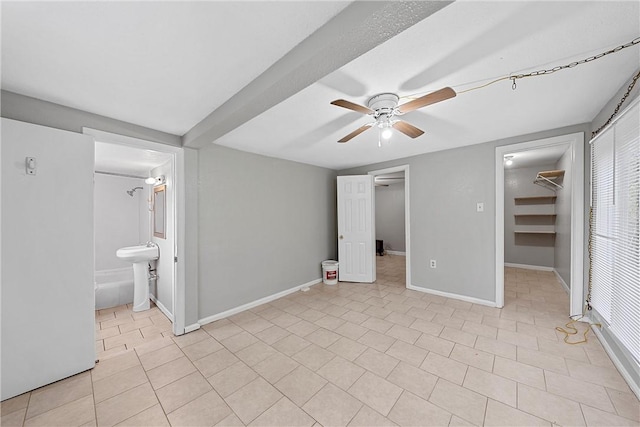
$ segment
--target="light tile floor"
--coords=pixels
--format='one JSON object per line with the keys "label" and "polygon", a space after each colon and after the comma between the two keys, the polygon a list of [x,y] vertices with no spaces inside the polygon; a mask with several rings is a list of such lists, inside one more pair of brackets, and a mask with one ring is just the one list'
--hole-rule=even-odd
{"label": "light tile floor", "polygon": [[222,425],[303,426],[452,425],[522,426],[526,425],[599,426],[640,425],[640,405],[595,338],[577,346],[566,345],[554,328],[565,323],[568,297],[551,273],[509,268],[505,270],[505,306],[502,310],[408,290],[404,286],[404,258],[390,255],[378,258],[378,279],[374,285],[343,283],[334,286],[320,285],[210,324],[189,334],[174,338],[155,308],[148,316],[117,310],[97,314],[101,332],[118,326],[119,341],[101,333],[101,361],[94,369],[3,402],[1,425],[56,425],[203,426]]}

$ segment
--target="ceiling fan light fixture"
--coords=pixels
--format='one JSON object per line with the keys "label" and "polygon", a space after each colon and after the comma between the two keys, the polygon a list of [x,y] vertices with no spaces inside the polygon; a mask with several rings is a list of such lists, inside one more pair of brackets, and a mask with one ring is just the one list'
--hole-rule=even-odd
{"label": "ceiling fan light fixture", "polygon": [[386,140],[390,139],[393,134],[392,128],[390,127],[385,127],[381,130],[380,134],[381,138]]}
{"label": "ceiling fan light fixture", "polygon": [[395,116],[401,115],[432,104],[437,103],[456,96],[455,91],[448,87],[444,88],[420,97],[401,105],[397,105],[400,99],[398,95],[391,93],[381,93],[370,98],[367,103],[367,107],[341,99],[330,102],[334,105],[372,116],[374,122],[359,128],[339,140],[338,143],[344,143],[371,127],[376,126],[379,130],[379,138],[378,145],[381,146],[381,139],[389,140],[394,133],[391,128],[394,128],[403,134],[414,139],[424,134],[424,131],[408,123],[401,120],[394,120]]}
{"label": "ceiling fan light fixture", "polygon": [[384,114],[377,118],[377,126],[379,129],[379,134],[380,138],[385,140],[389,140],[393,134],[391,121],[389,115]]}

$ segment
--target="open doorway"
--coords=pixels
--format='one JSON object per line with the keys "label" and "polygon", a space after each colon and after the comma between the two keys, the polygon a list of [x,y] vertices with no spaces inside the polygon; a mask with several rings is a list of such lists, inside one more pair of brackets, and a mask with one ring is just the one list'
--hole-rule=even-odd
{"label": "open doorway", "polygon": [[401,283],[405,288],[411,284],[410,277],[410,255],[409,188],[409,165],[402,166],[367,172],[374,177],[374,203],[375,213],[376,247],[375,264],[377,281],[389,283]]}
{"label": "open doorway", "polygon": [[[113,247],[124,244],[125,240],[133,242],[133,246],[150,242],[158,247],[160,256],[150,269],[149,294],[156,307],[167,319],[166,328],[178,336],[185,332],[184,291],[185,284],[183,262],[178,255],[184,254],[184,161],[182,148],[85,128],[83,132],[94,137],[96,142],[95,185],[106,188],[110,195],[116,187],[121,190],[122,185],[129,186],[125,191],[114,191],[118,196],[125,194],[122,203],[127,205],[132,214],[130,219],[123,218],[123,222],[132,222],[128,228],[128,233],[121,235],[122,239],[115,241],[116,236],[98,227],[103,215],[98,218],[100,210],[96,209],[95,235],[96,239],[96,272],[111,263],[118,269],[117,259],[113,259]],[[108,219],[111,228],[118,230],[118,225],[113,223],[113,218]],[[126,205],[116,209],[117,215],[122,215]],[[159,224],[158,208],[162,208],[162,224]],[[162,204],[157,203],[159,190],[162,190]],[[148,333],[157,332],[162,328],[149,328]],[[144,183],[145,179],[154,177],[154,182]],[[104,251],[98,249],[98,245],[105,246]],[[107,241],[99,236],[108,236]]]}
{"label": "open doorway", "polygon": [[505,268],[519,268],[554,272],[569,295],[569,314],[573,315],[582,313],[583,278],[584,204],[584,138],[582,133],[568,135],[506,146],[496,147],[496,306],[504,307],[504,280]]}

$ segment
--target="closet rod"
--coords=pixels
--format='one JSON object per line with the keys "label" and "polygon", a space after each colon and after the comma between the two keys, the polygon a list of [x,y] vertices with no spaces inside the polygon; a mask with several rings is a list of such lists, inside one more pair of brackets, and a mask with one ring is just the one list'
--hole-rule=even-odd
{"label": "closet rod", "polygon": [[558,188],[562,190],[563,186],[543,176],[538,175],[534,181],[534,184],[540,185],[546,188],[549,188],[553,190],[555,190]]}

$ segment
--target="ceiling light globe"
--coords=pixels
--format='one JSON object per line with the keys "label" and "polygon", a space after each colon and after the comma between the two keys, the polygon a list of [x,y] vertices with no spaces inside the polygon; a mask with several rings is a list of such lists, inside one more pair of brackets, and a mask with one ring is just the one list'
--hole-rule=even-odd
{"label": "ceiling light globe", "polygon": [[386,128],[381,131],[381,137],[386,140],[390,139],[393,133],[391,128]]}

